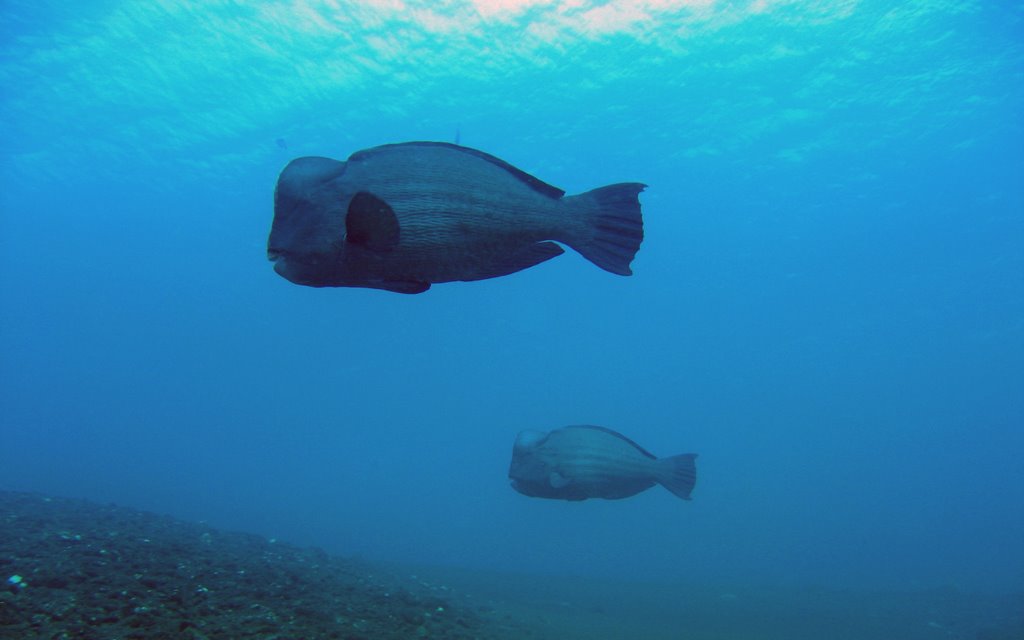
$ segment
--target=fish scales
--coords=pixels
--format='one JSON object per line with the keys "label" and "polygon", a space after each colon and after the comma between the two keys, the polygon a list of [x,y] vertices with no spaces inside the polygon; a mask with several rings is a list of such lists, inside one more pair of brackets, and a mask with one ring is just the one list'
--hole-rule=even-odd
{"label": "fish scales", "polygon": [[608,434],[595,434],[596,437],[580,437],[587,434],[578,430],[564,429],[555,440],[560,447],[571,449],[572,454],[558,459],[558,463],[573,473],[574,477],[593,479],[606,477],[610,474],[635,477],[652,477],[655,469],[655,460],[644,455],[628,442]]}
{"label": "fish scales", "polygon": [[[486,161],[474,162],[460,172],[453,169],[453,159],[462,157],[461,152],[441,147],[428,147],[418,154],[401,153],[399,148],[392,148],[369,160],[355,162],[345,173],[352,172],[352,179],[366,184],[367,189],[379,195],[392,206],[402,225],[431,235],[432,242],[470,243],[477,239],[474,235],[504,237],[511,233],[532,241],[564,235],[550,221],[558,219],[554,213],[557,202],[545,197],[518,181],[509,181],[506,171]],[[379,178],[379,166],[383,163],[390,165],[389,174],[395,173],[410,177],[400,182]],[[422,238],[421,234],[413,232],[407,234],[410,245]],[[517,223],[515,229],[506,229],[503,223],[513,217]],[[448,220],[450,224],[438,225],[438,218]]]}

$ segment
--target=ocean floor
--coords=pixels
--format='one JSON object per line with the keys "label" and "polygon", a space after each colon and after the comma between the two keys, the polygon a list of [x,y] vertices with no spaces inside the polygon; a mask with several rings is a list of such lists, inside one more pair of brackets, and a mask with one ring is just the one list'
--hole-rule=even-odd
{"label": "ocean floor", "polygon": [[432,638],[500,639],[749,640],[896,640],[1024,640],[1024,595],[974,595],[953,589],[913,592],[887,592],[633,584],[578,578],[483,572],[437,567],[413,567],[364,563],[247,534],[221,532],[207,526],[117,506],[29,494],[0,492],[0,638],[363,639]]}
{"label": "ocean floor", "polygon": [[219,531],[210,527],[122,507],[23,493],[0,493],[0,638],[166,639],[293,639],[506,638],[529,637],[513,620],[502,620],[498,613],[451,593],[447,588],[376,567],[252,535]]}
{"label": "ocean floor", "polygon": [[845,591],[823,588],[719,587],[603,581],[588,578],[544,577],[422,568],[415,573],[467,593],[537,634],[529,637],[571,640],[597,639],[660,640],[1024,640],[1024,594],[970,594],[952,588],[913,592]]}

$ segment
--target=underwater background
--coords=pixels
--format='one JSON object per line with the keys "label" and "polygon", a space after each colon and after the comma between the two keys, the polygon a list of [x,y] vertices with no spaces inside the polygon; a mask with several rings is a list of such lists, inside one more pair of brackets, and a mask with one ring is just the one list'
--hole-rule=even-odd
{"label": "underwater background", "polygon": [[[0,14],[0,488],[108,501],[380,561],[608,581],[854,589],[1024,591],[1024,2],[485,0],[438,2],[3,2]],[[641,181],[646,238],[627,278],[603,272],[574,252],[506,278],[436,285],[423,295],[298,287],[275,274],[265,255],[277,175],[290,159],[308,154],[343,159],[355,150],[406,140],[457,141],[499,157],[571,194],[614,182]],[[690,503],[657,487],[624,501],[546,502],[514,493],[506,479],[513,440],[521,429],[550,430],[569,424],[597,424],[620,431],[657,455],[698,452],[698,482]]]}

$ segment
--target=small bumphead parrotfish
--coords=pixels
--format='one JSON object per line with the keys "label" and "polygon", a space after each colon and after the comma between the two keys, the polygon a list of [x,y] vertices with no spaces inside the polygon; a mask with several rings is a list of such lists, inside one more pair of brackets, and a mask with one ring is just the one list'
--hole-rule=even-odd
{"label": "small bumphead parrotfish", "polygon": [[411,142],[381,146],[356,152],[344,162],[322,157],[301,157],[290,162],[280,174],[275,191],[274,216],[267,252],[276,272],[295,284],[317,287],[369,287],[404,293],[423,293],[432,283],[479,280],[511,274],[562,254],[563,242],[603,269],[619,275],[631,275],[630,264],[644,239],[639,194],[646,186],[637,182],[615,184],[572,196],[484,152],[452,144],[435,142]]}
{"label": "small bumphead parrotfish", "polygon": [[577,501],[593,498],[618,499],[630,497],[659,483],[678,497],[689,500],[696,481],[695,454],[685,454],[664,458],[657,458],[623,435],[607,428],[595,426],[569,426],[548,432],[527,430],[519,433],[515,442],[509,474],[512,487],[526,496]]}

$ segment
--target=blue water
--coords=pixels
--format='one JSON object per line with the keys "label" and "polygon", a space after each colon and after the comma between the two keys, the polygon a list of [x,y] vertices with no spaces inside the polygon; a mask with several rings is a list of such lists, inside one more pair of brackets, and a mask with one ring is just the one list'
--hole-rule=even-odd
{"label": "blue water", "polygon": [[[378,560],[619,580],[882,589],[952,588],[999,591],[1024,589],[1024,7],[1020,2],[945,1],[721,2],[477,0],[470,2],[99,2],[7,2],[0,13],[0,487],[110,501]],[[573,252],[509,278],[440,285],[414,297],[370,289],[304,289],[276,276],[265,256],[276,174],[295,156],[345,157],[357,149],[406,140],[454,141],[457,137],[573,194],[612,182],[642,181],[646,237],[628,278],[605,273]],[[699,480],[690,503],[657,488],[625,501],[556,502],[526,498],[508,487],[507,469],[516,432],[584,423],[618,429],[657,455],[698,452]]]}

